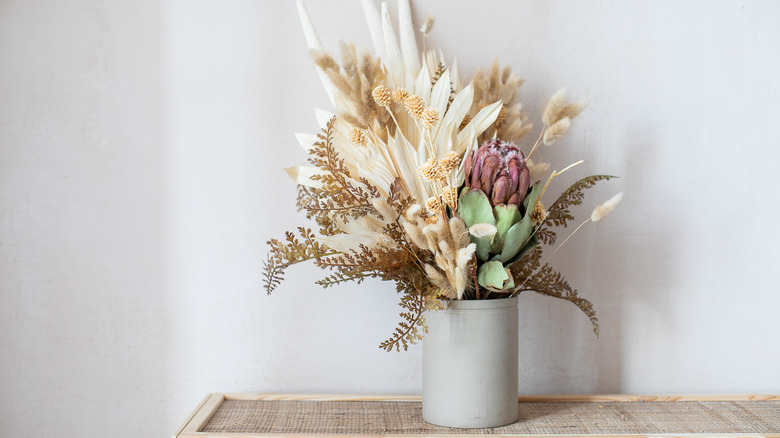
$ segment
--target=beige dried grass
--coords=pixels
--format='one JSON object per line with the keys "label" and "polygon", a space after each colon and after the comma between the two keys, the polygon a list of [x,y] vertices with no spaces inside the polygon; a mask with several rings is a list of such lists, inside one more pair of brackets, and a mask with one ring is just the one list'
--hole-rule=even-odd
{"label": "beige dried grass", "polygon": [[623,192],[620,192],[608,200],[594,208],[590,220],[594,222],[599,222],[608,216],[620,202],[623,196]]}
{"label": "beige dried grass", "polygon": [[550,126],[544,131],[543,142],[547,147],[553,144],[567,133],[571,125],[571,120],[567,117],[559,120],[554,123]]}

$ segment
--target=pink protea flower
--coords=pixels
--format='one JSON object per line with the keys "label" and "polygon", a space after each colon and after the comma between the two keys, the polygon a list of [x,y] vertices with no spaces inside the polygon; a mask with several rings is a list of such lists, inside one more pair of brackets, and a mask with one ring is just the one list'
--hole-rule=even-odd
{"label": "pink protea flower", "polygon": [[515,144],[493,139],[487,141],[477,150],[466,157],[465,170],[465,186],[482,190],[490,199],[492,206],[503,204],[520,205],[523,201],[530,185],[530,175],[524,155]]}

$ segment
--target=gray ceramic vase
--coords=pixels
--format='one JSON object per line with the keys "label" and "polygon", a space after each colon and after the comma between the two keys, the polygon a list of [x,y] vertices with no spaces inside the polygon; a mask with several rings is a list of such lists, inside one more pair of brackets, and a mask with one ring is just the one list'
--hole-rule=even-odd
{"label": "gray ceramic vase", "polygon": [[515,422],[518,417],[518,297],[504,299],[451,301],[447,309],[428,313],[426,317],[428,332],[423,339],[423,397],[422,408],[424,421],[437,425],[460,428],[484,428],[501,426]]}

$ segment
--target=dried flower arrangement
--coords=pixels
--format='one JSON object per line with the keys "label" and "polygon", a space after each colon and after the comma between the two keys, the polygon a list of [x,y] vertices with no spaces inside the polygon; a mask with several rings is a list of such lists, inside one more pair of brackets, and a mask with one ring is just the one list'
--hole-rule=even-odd
{"label": "dried flower arrangement", "polygon": [[[440,309],[446,300],[506,298],[528,290],[569,301],[586,313],[598,335],[598,322],[591,303],[580,296],[547,261],[570,236],[543,260],[542,246],[556,244],[556,227],[566,227],[574,218],[569,208],[582,204],[584,190],[613,176],[595,175],[582,178],[546,206],[542,200],[551,181],[582,161],[548,174],[550,164],[530,160],[540,144],[550,146],[567,133],[574,118],[583,110],[583,104],[566,100],[564,89],[553,95],[542,110],[542,129],[526,154],[518,144],[533,128],[516,95],[523,82],[509,67],[501,68],[496,60],[490,68],[478,71],[464,87],[454,63],[449,67],[435,51],[418,51],[408,1],[399,0],[399,40],[396,35],[385,3],[380,14],[369,0],[363,2],[379,57],[368,53],[358,54],[353,45],[341,43],[341,63],[323,50],[310,19],[300,0],[297,5],[310,51],[337,114],[316,111],[323,131],[317,135],[296,135],[309,156],[310,165],[285,169],[298,185],[297,207],[318,224],[317,232],[301,227],[295,233],[287,232],[284,240],[269,240],[270,252],[264,264],[264,285],[269,294],[278,287],[288,266],[309,260],[332,273],[315,283],[326,288],[344,282],[376,278],[395,282],[400,297],[401,321],[390,338],[379,345],[387,351],[405,349],[425,333],[424,311]],[[621,193],[595,209],[592,215],[578,226],[602,220],[620,200]],[[433,19],[427,18],[421,30],[424,37],[431,30]]]}

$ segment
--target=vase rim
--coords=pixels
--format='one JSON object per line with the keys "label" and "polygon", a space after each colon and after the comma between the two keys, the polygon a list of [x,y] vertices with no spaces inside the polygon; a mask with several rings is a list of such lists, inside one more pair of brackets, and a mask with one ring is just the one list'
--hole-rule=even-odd
{"label": "vase rim", "polygon": [[445,305],[445,309],[452,310],[466,310],[489,309],[495,309],[516,307],[518,302],[518,296],[512,296],[514,297],[496,299],[480,300],[450,300]]}

